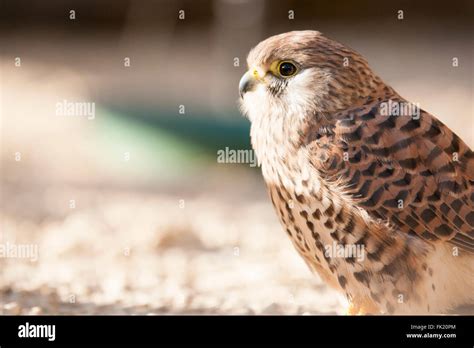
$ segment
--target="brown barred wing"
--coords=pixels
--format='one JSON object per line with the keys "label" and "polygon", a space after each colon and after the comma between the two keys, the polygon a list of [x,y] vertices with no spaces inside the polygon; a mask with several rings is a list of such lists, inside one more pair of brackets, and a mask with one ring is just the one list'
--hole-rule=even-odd
{"label": "brown barred wing", "polygon": [[[327,142],[325,150],[327,161],[314,164],[320,166],[324,163],[322,170],[328,179],[337,180],[346,186],[346,192],[352,196],[359,206],[367,211],[372,217],[388,221],[401,230],[434,242],[447,241],[467,251],[474,252],[474,155],[471,149],[445,125],[427,112],[420,110],[419,116],[396,116],[386,115],[384,102],[379,101],[335,116],[338,120],[332,130],[332,138]],[[400,98],[394,102],[407,102]],[[313,149],[321,147],[312,145]]]}

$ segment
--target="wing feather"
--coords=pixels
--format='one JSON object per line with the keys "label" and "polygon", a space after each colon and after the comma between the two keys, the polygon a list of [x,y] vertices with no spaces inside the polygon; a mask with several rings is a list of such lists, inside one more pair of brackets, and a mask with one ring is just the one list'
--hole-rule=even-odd
{"label": "wing feather", "polygon": [[[312,163],[327,180],[337,180],[346,186],[345,192],[351,196],[359,206],[367,211],[372,217],[387,221],[406,233],[413,234],[434,242],[448,241],[466,251],[474,252],[474,154],[466,144],[444,124],[422,109],[418,119],[407,116],[387,116],[382,111],[382,101],[378,100],[354,109],[335,115],[337,122],[322,134],[312,134],[308,147]],[[407,102],[400,98],[400,102]]]}

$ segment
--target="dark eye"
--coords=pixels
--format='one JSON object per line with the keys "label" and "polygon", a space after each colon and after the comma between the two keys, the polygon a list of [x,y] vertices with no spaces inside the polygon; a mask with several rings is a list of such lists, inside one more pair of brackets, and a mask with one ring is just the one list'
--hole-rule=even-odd
{"label": "dark eye", "polygon": [[294,76],[292,75],[296,74],[297,70],[296,66],[292,63],[283,61],[285,62],[281,62],[278,67],[278,70],[281,76],[287,77]]}

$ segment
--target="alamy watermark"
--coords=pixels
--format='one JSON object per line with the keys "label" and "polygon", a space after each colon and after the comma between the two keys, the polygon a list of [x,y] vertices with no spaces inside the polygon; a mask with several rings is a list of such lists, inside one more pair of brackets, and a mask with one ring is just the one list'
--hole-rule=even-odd
{"label": "alamy watermark", "polygon": [[95,102],[79,102],[69,101],[65,99],[62,101],[56,103],[56,115],[61,116],[80,116],[85,117],[89,120],[95,119]]}
{"label": "alamy watermark", "polygon": [[329,258],[353,258],[362,263],[365,259],[365,245],[361,244],[338,244],[334,242],[330,245],[325,245],[325,256]]}
{"label": "alamy watermark", "polygon": [[32,262],[37,262],[39,254],[38,253],[38,244],[19,244],[7,242],[5,243],[0,243],[0,258],[17,258],[28,259]]}
{"label": "alamy watermark", "polygon": [[237,149],[239,150],[232,149],[228,148],[230,147],[225,147],[225,149],[221,149],[217,151],[217,163],[230,163],[249,164],[250,167],[257,167],[257,158],[253,150],[245,149]]}
{"label": "alamy watermark", "polygon": [[396,101],[389,99],[390,100],[380,103],[380,111],[381,115],[386,116],[406,116],[411,117],[417,121],[420,117],[420,108],[419,103],[414,103],[403,101]]}

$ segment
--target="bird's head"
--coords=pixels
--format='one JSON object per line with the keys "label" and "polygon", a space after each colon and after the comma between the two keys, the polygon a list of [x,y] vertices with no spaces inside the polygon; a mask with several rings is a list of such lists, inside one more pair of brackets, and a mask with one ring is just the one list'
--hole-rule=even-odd
{"label": "bird's head", "polygon": [[339,43],[327,38],[317,31],[294,31],[270,37],[261,42],[249,52],[247,61],[249,70],[241,78],[239,86],[242,111],[253,121],[260,117],[293,117],[297,116],[302,117],[314,116],[327,117],[337,111],[352,106],[357,99],[361,99],[373,93],[382,82],[372,72],[363,57],[356,52]]}

